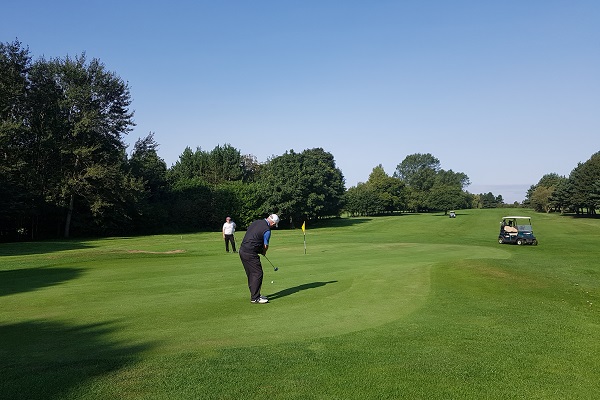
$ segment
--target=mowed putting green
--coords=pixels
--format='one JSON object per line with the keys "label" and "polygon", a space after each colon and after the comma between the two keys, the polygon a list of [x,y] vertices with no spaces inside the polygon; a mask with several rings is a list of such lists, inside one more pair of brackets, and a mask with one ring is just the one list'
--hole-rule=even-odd
{"label": "mowed putting green", "polygon": [[[495,242],[502,210],[467,210],[452,219],[439,215],[409,215],[375,218],[345,218],[308,226],[306,255],[301,229],[274,231],[268,257],[279,270],[263,259],[265,274],[262,293],[270,298],[270,304],[250,304],[243,268],[237,254],[226,254],[220,232],[82,241],[0,244],[0,390],[11,398],[401,398],[593,398],[599,392],[600,315],[597,310],[600,276],[596,262],[600,225],[598,220],[575,219],[556,215],[534,215],[534,229],[541,242],[537,247],[499,245]],[[238,246],[244,232],[236,233]]]}

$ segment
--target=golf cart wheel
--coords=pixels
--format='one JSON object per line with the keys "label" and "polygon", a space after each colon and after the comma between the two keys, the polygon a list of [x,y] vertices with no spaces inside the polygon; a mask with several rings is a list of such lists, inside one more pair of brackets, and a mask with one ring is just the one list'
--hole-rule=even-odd
{"label": "golf cart wheel", "polygon": [[532,245],[537,246],[538,244],[538,242],[535,238],[532,242]]}
{"label": "golf cart wheel", "polygon": [[525,242],[523,239],[519,238],[516,243],[518,244],[516,245],[523,245]]}
{"label": "golf cart wheel", "polygon": [[499,238],[498,241],[499,244],[504,244],[504,242],[503,238]]}

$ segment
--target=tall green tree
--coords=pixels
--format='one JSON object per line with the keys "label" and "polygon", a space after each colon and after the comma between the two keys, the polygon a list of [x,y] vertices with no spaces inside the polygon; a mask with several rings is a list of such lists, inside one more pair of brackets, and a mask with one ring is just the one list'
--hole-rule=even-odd
{"label": "tall green tree", "polygon": [[449,210],[456,209],[468,208],[470,199],[468,195],[463,189],[470,184],[468,176],[463,173],[457,173],[451,170],[446,171],[441,169],[436,172],[434,183],[429,191],[427,199],[427,204],[429,209],[444,211],[446,215]]}
{"label": "tall green tree", "polygon": [[57,150],[55,157],[56,168],[46,190],[50,201],[66,209],[64,236],[69,237],[72,220],[75,210],[88,213],[98,228],[105,229],[123,227],[129,218],[126,212],[126,203],[134,198],[142,189],[141,182],[133,178],[127,171],[125,146],[122,137],[128,133],[133,125],[133,114],[129,109],[131,99],[128,85],[113,72],[109,72],[99,60],[95,59],[88,62],[83,54],[73,59],[69,58],[37,61],[37,67],[42,73],[33,76],[32,84],[43,93],[50,93],[51,97],[46,103],[46,108],[55,111],[41,117],[33,128],[37,136],[51,135],[51,140]]}
{"label": "tall green tree", "polygon": [[555,187],[565,179],[566,178],[555,173],[548,173],[550,174],[545,174],[539,181],[536,186],[542,186],[548,188]]}
{"label": "tall green tree", "polygon": [[491,192],[487,192],[489,193],[483,193],[479,194],[479,201],[478,208],[488,209],[489,208],[496,208],[501,204],[501,200],[502,200],[501,196],[496,196]]}
{"label": "tall green tree", "polygon": [[367,183],[374,191],[379,199],[378,203],[383,206],[382,212],[387,212],[402,211],[405,207],[405,184],[399,179],[388,175],[381,164],[380,164],[374,168],[369,176]]}
{"label": "tall green tree", "polygon": [[144,138],[140,138],[135,143],[130,157],[128,162],[131,173],[133,177],[139,179],[144,184],[144,192],[137,203],[132,204],[132,209],[133,227],[139,232],[154,232],[162,230],[168,219],[168,209],[169,205],[167,200],[168,188],[166,175],[167,171],[167,167],[165,162],[157,153],[158,144],[154,139],[154,134],[150,133]]}
{"label": "tall green tree", "polygon": [[439,160],[429,153],[425,154],[418,153],[407,156],[397,167],[394,175],[407,185],[407,207],[417,212],[424,210],[442,210],[446,212],[454,208],[466,208],[470,206],[471,199],[465,189],[470,183],[468,176],[464,173],[441,169]]}
{"label": "tall green tree", "polygon": [[300,155],[293,150],[289,150],[282,155],[269,160],[265,165],[260,182],[263,196],[266,200],[260,212],[262,214],[267,214],[270,212],[278,212],[281,218],[288,218],[292,224],[295,218],[302,218],[303,211],[306,210],[306,199],[304,193],[304,188],[300,181],[302,174],[302,169]]}
{"label": "tall green tree", "polygon": [[416,211],[428,209],[428,193],[435,183],[437,173],[440,169],[440,164],[439,160],[429,153],[425,154],[416,153],[408,156],[397,166],[394,176],[398,178],[405,183],[408,189],[408,196],[407,207]]}
{"label": "tall green tree", "polygon": [[259,163],[255,155],[250,154],[242,155],[242,162],[243,176],[242,180],[245,182],[254,182],[259,179],[262,170],[263,164]]}
{"label": "tall green tree", "polygon": [[558,187],[562,185],[567,179],[555,173],[550,173],[543,176],[536,185],[533,185],[528,189],[524,203],[528,207],[532,208],[539,212],[549,212],[555,209],[560,211],[561,207],[561,200],[555,197],[554,198],[554,193]]}
{"label": "tall green tree", "polygon": [[219,184],[225,182],[229,182],[241,180],[244,176],[243,166],[244,166],[242,157],[240,151],[228,144],[222,146],[218,145],[208,154],[209,166],[209,170],[205,177],[207,181],[213,184]]}
{"label": "tall green tree", "polygon": [[546,187],[548,186],[538,185],[533,191],[529,199],[529,206],[538,212],[551,212],[551,201],[552,195],[554,191],[554,186]]}
{"label": "tall green tree", "polygon": [[368,216],[379,215],[396,211],[401,211],[406,208],[405,201],[405,184],[399,179],[388,175],[381,164],[373,168],[366,183],[359,182],[356,187],[351,187],[346,191],[344,205],[344,210],[354,216]]}
{"label": "tall green tree", "polygon": [[169,225],[167,230],[175,232],[182,231],[197,231],[211,226],[211,223],[214,219],[214,210],[211,208],[213,196],[213,189],[205,182],[200,177],[190,178],[180,179],[171,186],[168,200],[169,208]]}
{"label": "tall green tree", "polygon": [[314,148],[297,153],[292,150],[270,160],[264,167],[260,180],[264,196],[266,200],[262,209],[263,214],[274,210],[279,212],[283,218],[287,219],[291,226],[306,219],[314,219],[339,215],[342,208],[345,189],[343,176],[341,170],[336,167],[333,155],[320,148]]}
{"label": "tall green tree", "polygon": [[569,179],[565,177],[561,177],[561,179],[556,185],[550,197],[550,206],[556,211],[563,213],[569,209],[571,193],[570,183]]}
{"label": "tall green tree", "polygon": [[596,210],[600,205],[600,151],[590,156],[590,159],[583,163],[579,163],[572,171],[569,176],[570,194],[570,200],[571,206],[578,213],[585,211],[588,214],[596,214]]}
{"label": "tall green tree", "polygon": [[334,156],[330,153],[325,151],[321,148],[306,149],[301,153],[302,173],[301,185],[304,187],[304,193],[307,199],[306,208],[302,213],[309,219],[334,216],[339,216],[343,203],[343,197],[345,190],[344,178],[342,172],[335,164]]}
{"label": "tall green tree", "polygon": [[344,210],[352,216],[372,216],[382,214],[385,210],[385,205],[382,199],[371,185],[360,181],[356,186],[351,187],[345,192],[344,206]]}
{"label": "tall green tree", "polygon": [[466,208],[468,207],[467,197],[463,191],[461,191],[459,187],[448,185],[434,185],[428,194],[427,203],[430,209],[444,211],[444,214],[447,214],[449,210],[455,209]]}
{"label": "tall green tree", "polygon": [[256,217],[258,207],[257,202],[263,202],[264,194],[259,185],[255,181],[262,166],[250,155],[242,156],[240,151],[230,145],[217,146],[210,152],[203,151],[199,146],[194,152],[188,146],[180,156],[178,161],[167,171],[167,179],[172,190],[172,197],[169,207],[177,209],[177,213],[170,219],[183,229],[190,230],[198,228],[219,228],[226,214],[232,216],[240,226]]}
{"label": "tall green tree", "polygon": [[209,155],[199,147],[194,152],[190,147],[186,147],[176,162],[168,171],[167,176],[169,181],[173,186],[178,181],[194,179],[201,179],[203,180],[209,168]]}
{"label": "tall green tree", "polygon": [[233,181],[219,184],[213,189],[211,206],[212,214],[210,222],[211,227],[218,230],[221,227],[226,216],[231,216],[234,220],[239,228],[247,227],[258,216],[262,215],[261,209],[264,202],[260,188],[260,184],[256,182]]}
{"label": "tall green tree", "polygon": [[245,167],[252,168],[256,166],[251,164],[251,156],[243,157],[238,149],[227,144],[223,146],[218,145],[212,151],[208,152],[204,151],[199,147],[193,152],[188,146],[180,156],[178,161],[170,169],[168,174],[170,182],[175,182],[181,179],[192,179],[199,178],[210,185],[217,185],[226,182],[231,182],[241,180],[245,178],[251,179],[253,171],[246,171]]}
{"label": "tall green tree", "polygon": [[435,176],[440,169],[440,161],[435,157],[429,153],[425,154],[417,153],[416,154],[408,155],[397,167],[394,176],[397,177],[403,181],[409,186],[421,190],[427,190],[433,186],[435,180]]}
{"label": "tall green tree", "polygon": [[146,189],[150,196],[158,194],[166,188],[166,175],[167,167],[165,162],[158,154],[157,149],[159,145],[154,139],[154,133],[150,133],[146,137],[138,139],[135,143],[129,161],[129,165],[132,172],[135,177],[142,178]]}
{"label": "tall green tree", "polygon": [[524,199],[523,205],[534,209],[539,212],[549,211],[552,207],[551,203],[551,199],[553,192],[558,185],[564,178],[555,173],[544,174],[536,185],[531,185],[527,191],[525,201]]}
{"label": "tall green tree", "polygon": [[28,184],[30,176],[27,171],[27,145],[29,133],[29,128],[27,124],[28,117],[31,113],[27,98],[29,87],[28,73],[31,66],[31,59],[28,49],[23,47],[19,40],[9,43],[0,43],[0,227],[0,235],[15,237],[17,228],[22,228],[26,219],[30,216],[30,211],[32,207]]}
{"label": "tall green tree", "polygon": [[434,185],[435,184],[459,187],[463,191],[470,183],[470,179],[466,174],[459,172],[455,172],[451,170],[446,171],[441,169],[440,168],[437,172]]}

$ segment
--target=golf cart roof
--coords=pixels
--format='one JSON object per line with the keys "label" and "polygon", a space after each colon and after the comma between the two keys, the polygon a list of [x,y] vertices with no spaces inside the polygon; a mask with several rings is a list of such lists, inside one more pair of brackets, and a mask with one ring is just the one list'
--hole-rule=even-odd
{"label": "golf cart roof", "polygon": [[506,216],[504,217],[502,218],[504,219],[532,219],[528,216]]}

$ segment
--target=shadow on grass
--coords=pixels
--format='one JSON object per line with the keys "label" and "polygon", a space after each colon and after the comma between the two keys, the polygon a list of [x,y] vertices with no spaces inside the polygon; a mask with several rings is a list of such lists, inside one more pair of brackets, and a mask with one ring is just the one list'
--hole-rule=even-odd
{"label": "shadow on grass", "polygon": [[[306,228],[325,228],[348,227],[368,222],[378,218],[393,217],[406,217],[420,215],[420,213],[408,212],[396,212],[392,213],[384,214],[366,217],[342,217],[328,218],[307,222]],[[301,227],[297,226],[295,228],[299,229]]]}
{"label": "shadow on grass", "polygon": [[575,219],[600,219],[600,214],[577,214],[573,213],[571,214],[564,214],[564,216],[567,216],[571,217]]}
{"label": "shadow on grass", "polygon": [[[109,339],[117,330],[116,323],[102,323],[89,325],[73,326],[58,322],[38,321],[30,321],[0,326],[0,391],[3,399],[39,399],[62,398],[71,389],[81,387],[84,394],[90,389],[85,387],[86,382],[123,368],[135,362],[139,353],[150,347],[150,343],[141,345],[130,346]],[[111,388],[115,395],[119,388]]]}
{"label": "shadow on grass", "polygon": [[75,279],[81,275],[84,270],[80,268],[28,268],[26,269],[21,269],[4,271],[0,271],[0,297],[18,293],[31,291],[60,284],[69,280]]}
{"label": "shadow on grass", "polygon": [[316,282],[304,284],[283,290],[272,294],[267,296],[270,300],[280,298],[294,294],[304,290],[312,289],[320,287],[332,283],[337,283],[337,281],[329,281],[327,282]]}
{"label": "shadow on grass", "polygon": [[[372,218],[350,217],[344,217],[342,218],[330,218],[313,221],[308,221],[306,224],[306,229],[330,228],[341,227],[348,227],[368,222],[372,220]],[[301,228],[301,224],[293,228],[299,229]]]}
{"label": "shadow on grass", "polygon": [[5,243],[0,243],[0,257],[5,256],[16,256],[51,253],[68,250],[74,250],[92,248],[92,246],[76,241],[50,241],[44,242],[27,242]]}

